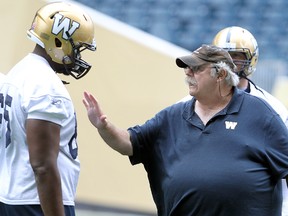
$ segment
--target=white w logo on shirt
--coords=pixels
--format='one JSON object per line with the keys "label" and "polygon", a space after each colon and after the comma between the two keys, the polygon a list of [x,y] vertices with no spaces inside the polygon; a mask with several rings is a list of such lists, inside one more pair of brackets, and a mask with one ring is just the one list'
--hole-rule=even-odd
{"label": "white w logo on shirt", "polygon": [[237,122],[225,121],[225,123],[226,129],[230,129],[234,130],[236,126],[238,123]]}
{"label": "white w logo on shirt", "polygon": [[54,22],[52,28],[52,33],[56,35],[58,35],[63,29],[62,37],[67,40],[68,39],[68,35],[67,37],[66,33],[68,30],[69,35],[73,35],[74,32],[79,28],[80,24],[66,17],[61,21],[61,20],[63,17],[63,15],[59,14],[55,14],[54,18]]}

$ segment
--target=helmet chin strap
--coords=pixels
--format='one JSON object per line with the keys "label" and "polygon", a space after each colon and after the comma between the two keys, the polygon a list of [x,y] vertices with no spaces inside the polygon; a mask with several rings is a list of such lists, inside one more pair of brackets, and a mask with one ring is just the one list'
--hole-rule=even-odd
{"label": "helmet chin strap", "polygon": [[250,83],[258,90],[263,94],[264,94],[262,90],[258,88],[256,84],[250,79],[247,77],[244,71],[245,70],[242,70],[236,73],[239,77],[241,80],[242,78],[248,80],[249,84]]}
{"label": "helmet chin strap", "polygon": [[64,85],[69,84],[71,83],[64,80],[61,80]]}
{"label": "helmet chin strap", "polygon": [[246,79],[247,77],[244,71],[245,70],[240,70],[242,71],[234,72],[240,77],[238,78],[242,78]]}
{"label": "helmet chin strap", "polygon": [[[71,75],[70,74],[70,72],[67,66],[64,62],[64,58],[63,60],[63,64],[65,69],[66,70],[61,73],[67,76]],[[71,83],[64,80],[61,80],[64,85],[70,84]]]}

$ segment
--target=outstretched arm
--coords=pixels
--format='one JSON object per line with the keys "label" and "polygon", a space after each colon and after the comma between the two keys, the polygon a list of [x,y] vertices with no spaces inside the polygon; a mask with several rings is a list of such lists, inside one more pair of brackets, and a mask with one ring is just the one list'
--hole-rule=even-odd
{"label": "outstretched arm", "polygon": [[87,92],[84,92],[84,96],[83,103],[86,108],[88,117],[90,121],[97,129],[100,135],[105,142],[113,149],[124,155],[132,156],[133,152],[132,144],[130,140],[130,135],[127,130],[122,129],[118,128],[108,121],[107,117],[103,112],[100,107],[98,102],[94,97],[93,95]]}

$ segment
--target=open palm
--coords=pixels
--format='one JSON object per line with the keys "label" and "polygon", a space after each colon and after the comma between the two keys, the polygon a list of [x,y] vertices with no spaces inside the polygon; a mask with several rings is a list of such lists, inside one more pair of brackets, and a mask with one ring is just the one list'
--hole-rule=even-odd
{"label": "open palm", "polygon": [[107,123],[106,119],[107,117],[108,116],[104,115],[100,107],[98,102],[94,96],[89,93],[85,91],[84,93],[84,97],[82,101],[84,105],[86,108],[88,117],[90,121],[97,129],[101,129],[106,127]]}

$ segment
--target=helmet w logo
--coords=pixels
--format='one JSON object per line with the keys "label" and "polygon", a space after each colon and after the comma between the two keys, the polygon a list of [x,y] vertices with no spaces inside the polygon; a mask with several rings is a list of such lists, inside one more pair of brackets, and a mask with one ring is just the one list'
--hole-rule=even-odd
{"label": "helmet w logo", "polygon": [[73,21],[70,19],[66,17],[63,20],[63,15],[62,15],[58,13],[54,15],[54,22],[52,28],[52,33],[56,35],[58,35],[62,30],[62,38],[68,40],[68,37],[66,33],[68,30],[69,35],[73,35],[74,32],[79,28],[80,24],[77,22]]}
{"label": "helmet w logo", "polygon": [[235,130],[234,129],[236,128],[237,122],[225,121],[226,130],[227,129]]}

